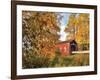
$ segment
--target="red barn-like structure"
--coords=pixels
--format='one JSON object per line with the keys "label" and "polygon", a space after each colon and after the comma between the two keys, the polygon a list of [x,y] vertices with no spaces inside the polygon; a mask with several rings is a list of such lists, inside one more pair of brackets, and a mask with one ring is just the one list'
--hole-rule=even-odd
{"label": "red barn-like structure", "polygon": [[68,40],[70,41],[65,41],[61,42],[56,45],[56,49],[60,49],[59,50],[61,53],[61,55],[66,56],[71,55],[72,51],[76,51],[78,48],[77,49],[77,44],[75,40]]}

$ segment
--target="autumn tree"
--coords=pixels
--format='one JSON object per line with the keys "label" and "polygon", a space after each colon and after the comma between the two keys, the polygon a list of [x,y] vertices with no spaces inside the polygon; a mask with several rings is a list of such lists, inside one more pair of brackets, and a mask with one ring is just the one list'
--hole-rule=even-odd
{"label": "autumn tree", "polygon": [[89,47],[89,27],[90,29],[89,24],[89,14],[79,14],[77,24],[78,27],[76,28],[78,28],[76,34],[76,38],[77,42],[80,42],[78,43],[83,44],[83,46],[86,44],[88,44]]}
{"label": "autumn tree", "polygon": [[71,14],[69,18],[67,26],[65,30],[65,32],[69,33],[69,36],[68,34],[67,39],[70,38],[71,39],[75,39],[79,45],[81,45],[82,48],[82,45],[84,49],[84,45],[87,45],[87,49],[89,49],[89,14],[83,13],[79,13],[81,14]]}
{"label": "autumn tree", "polygon": [[70,39],[74,39],[75,38],[76,28],[76,15],[77,14],[73,13],[69,16],[68,24],[66,25],[65,32],[69,33],[69,35],[65,38]]}
{"label": "autumn tree", "polygon": [[[57,42],[59,37],[57,33],[57,31],[58,33],[60,29],[59,28],[59,21],[58,16],[60,16],[56,13],[50,12],[37,12],[27,11],[23,11],[22,14],[22,24],[23,22],[22,29],[22,34],[23,50],[23,65],[28,64],[28,67],[32,67],[32,63],[33,65],[34,63],[33,68],[36,64],[38,66],[35,66],[35,67],[39,67],[44,65],[47,64],[48,64],[48,60],[52,57],[54,56],[55,46],[56,42]],[[29,61],[30,58],[34,59],[36,61],[32,62],[32,60]],[[39,58],[42,57],[41,59]],[[43,62],[44,59],[44,64]],[[37,59],[36,57],[37,55]],[[26,62],[28,63],[25,63]]]}

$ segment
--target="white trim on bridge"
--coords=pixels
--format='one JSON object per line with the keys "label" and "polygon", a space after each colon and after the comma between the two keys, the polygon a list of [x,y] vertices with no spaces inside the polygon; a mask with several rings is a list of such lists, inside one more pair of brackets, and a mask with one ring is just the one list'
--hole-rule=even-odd
{"label": "white trim on bridge", "polygon": [[72,51],[72,54],[79,53],[89,53],[89,49],[88,51]]}

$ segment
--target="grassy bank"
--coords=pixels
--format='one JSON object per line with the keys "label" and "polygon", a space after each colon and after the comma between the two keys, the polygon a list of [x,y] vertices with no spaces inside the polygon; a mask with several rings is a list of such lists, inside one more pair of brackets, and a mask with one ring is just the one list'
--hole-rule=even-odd
{"label": "grassy bank", "polygon": [[51,63],[52,63],[54,64],[50,66],[57,67],[62,67],[75,66],[84,66],[89,65],[89,54],[87,53],[83,54],[85,53],[80,54],[82,53],[78,54],[74,54],[69,56],[62,57],[58,57],[58,59],[54,59]]}
{"label": "grassy bank", "polygon": [[64,67],[79,66],[84,66],[89,65],[89,53],[77,53],[67,56],[63,56],[59,55],[59,54],[54,57],[54,58],[50,60],[46,57],[41,57],[33,55],[28,56],[30,55],[27,56],[29,57],[23,58],[23,67],[24,69],[29,68],[40,68],[55,67]]}

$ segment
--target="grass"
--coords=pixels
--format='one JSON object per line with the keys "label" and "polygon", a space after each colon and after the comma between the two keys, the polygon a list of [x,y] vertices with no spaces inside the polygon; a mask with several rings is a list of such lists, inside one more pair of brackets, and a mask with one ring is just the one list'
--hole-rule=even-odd
{"label": "grass", "polygon": [[[58,61],[56,58],[56,62],[54,59],[54,62],[52,66],[55,67],[63,67],[76,66],[85,66],[89,65],[89,53],[84,53],[86,54],[82,53],[78,54],[77,53],[69,56],[62,57],[58,57]],[[53,62],[53,61],[52,60],[52,62]]]}
{"label": "grass", "polygon": [[53,59],[49,60],[49,59],[45,57],[41,57],[33,55],[33,54],[29,56],[29,55],[25,57],[23,57],[23,69],[30,68],[40,68],[55,67],[65,67],[80,66],[85,66],[89,65],[89,53],[75,53],[71,55],[67,56],[61,56],[60,52],[59,54],[58,52],[55,57]]}

